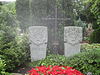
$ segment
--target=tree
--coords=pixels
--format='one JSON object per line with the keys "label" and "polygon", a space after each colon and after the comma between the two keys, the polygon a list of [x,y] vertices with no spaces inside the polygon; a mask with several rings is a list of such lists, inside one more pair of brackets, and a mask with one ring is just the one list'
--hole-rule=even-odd
{"label": "tree", "polygon": [[88,23],[92,23],[93,24],[93,28],[96,29],[99,27],[100,27],[100,17],[99,19],[100,11],[100,7],[99,9],[100,5],[99,6],[100,2],[99,0],[87,0],[83,3],[84,5],[84,9],[81,10],[79,14],[79,15],[81,19],[82,20],[87,22]]}
{"label": "tree", "polygon": [[[15,70],[13,69],[17,66],[19,66],[24,63],[25,63],[25,62],[28,58],[28,53],[27,55],[28,51],[28,45],[26,41],[27,41],[25,37],[26,36],[18,36],[17,32],[17,28],[19,28],[19,26],[16,19],[16,15],[15,11],[16,12],[15,8],[15,4],[13,3],[9,3],[11,4],[6,4],[1,6],[0,15],[0,59],[1,59],[5,60],[6,68],[7,71]],[[21,40],[18,40],[19,39]]]}
{"label": "tree", "polygon": [[[96,19],[96,25],[98,25],[93,27],[97,28],[100,27],[100,0],[92,0],[89,2],[94,4],[91,5],[91,9],[90,10],[92,14],[93,12],[93,14]],[[94,25],[95,25],[95,24],[94,23]]]}

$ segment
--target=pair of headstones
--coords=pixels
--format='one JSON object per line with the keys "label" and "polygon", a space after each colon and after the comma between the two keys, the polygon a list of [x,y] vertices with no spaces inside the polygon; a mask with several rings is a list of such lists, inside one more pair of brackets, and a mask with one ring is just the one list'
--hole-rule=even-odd
{"label": "pair of headstones", "polygon": [[[29,27],[29,39],[31,44],[30,45],[31,59],[31,61],[34,61],[44,59],[46,56],[46,52],[48,37],[48,32],[47,27],[43,26],[31,26],[33,27]],[[67,26],[69,27],[64,27],[64,43],[65,41],[64,45],[65,51],[64,49],[64,54],[66,57],[75,55],[76,54],[80,52],[80,43],[82,40],[82,28],[81,27],[71,26]]]}

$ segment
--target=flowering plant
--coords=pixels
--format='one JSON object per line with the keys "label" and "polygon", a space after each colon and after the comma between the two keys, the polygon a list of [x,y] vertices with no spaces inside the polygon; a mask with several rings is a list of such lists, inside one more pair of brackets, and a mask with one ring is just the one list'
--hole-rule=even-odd
{"label": "flowering plant", "polygon": [[75,69],[71,68],[73,67],[63,66],[51,66],[51,65],[47,67],[46,66],[42,66],[33,68],[29,71],[28,70],[29,74],[30,75],[85,75],[83,74],[79,71]]}

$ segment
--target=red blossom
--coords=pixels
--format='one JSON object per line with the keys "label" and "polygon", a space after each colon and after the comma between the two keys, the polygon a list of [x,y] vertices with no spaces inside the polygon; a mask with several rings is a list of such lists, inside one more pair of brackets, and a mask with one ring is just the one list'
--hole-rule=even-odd
{"label": "red blossom", "polygon": [[42,66],[34,68],[32,68],[29,72],[28,70],[29,74],[30,75],[85,75],[83,74],[79,71],[75,69],[71,68],[73,67],[65,66],[59,66],[55,65],[57,66],[51,66],[51,65],[47,67],[46,66]]}

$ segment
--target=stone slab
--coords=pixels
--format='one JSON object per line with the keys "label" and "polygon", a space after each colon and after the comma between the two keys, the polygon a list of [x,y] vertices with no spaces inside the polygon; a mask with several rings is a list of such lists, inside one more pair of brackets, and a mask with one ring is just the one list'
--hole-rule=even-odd
{"label": "stone slab", "polygon": [[48,36],[47,27],[43,26],[32,26],[30,27],[29,28],[29,40],[31,44],[30,45],[31,59],[31,61],[35,61],[43,59],[46,57],[46,52],[47,44]]}
{"label": "stone slab", "polygon": [[71,56],[72,56],[80,52],[80,43],[82,40],[82,28],[81,27],[71,26],[67,26],[69,27],[65,27],[64,30],[64,42],[65,40],[64,46],[65,50],[64,51],[64,55],[68,57]]}

